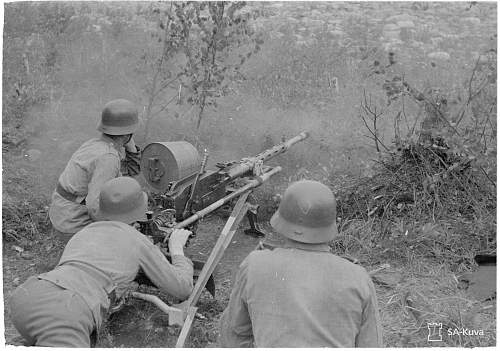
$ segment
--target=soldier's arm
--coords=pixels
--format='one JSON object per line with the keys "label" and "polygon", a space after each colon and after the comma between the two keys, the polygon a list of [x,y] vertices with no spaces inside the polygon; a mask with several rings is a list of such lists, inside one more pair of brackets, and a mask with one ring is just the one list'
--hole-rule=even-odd
{"label": "soldier's arm", "polygon": [[234,348],[253,347],[254,340],[251,321],[246,302],[247,269],[248,265],[247,258],[241,264],[235,279],[233,288],[228,306],[223,313],[220,323],[220,333],[221,337],[219,342],[221,347],[230,347]]}
{"label": "soldier's arm", "polygon": [[115,178],[120,175],[120,160],[118,156],[110,153],[100,156],[95,162],[91,178],[88,185],[88,191],[86,199],[86,204],[89,215],[94,221],[98,220],[97,215],[99,207],[99,195],[102,185],[107,181]]}
{"label": "soldier's arm", "polygon": [[141,242],[139,263],[146,276],[161,290],[182,300],[184,300],[188,298],[193,288],[193,265],[191,261],[183,255],[177,255],[175,254],[171,256],[172,263],[169,262],[157,246],[153,245],[145,236],[139,233]]}
{"label": "soldier's arm", "polygon": [[378,305],[375,288],[373,283],[369,277],[367,277],[367,283],[369,286],[369,296],[365,303],[362,314],[362,321],[360,329],[356,339],[355,347],[364,347],[368,348],[375,347],[383,347],[382,333],[382,329],[379,314]]}

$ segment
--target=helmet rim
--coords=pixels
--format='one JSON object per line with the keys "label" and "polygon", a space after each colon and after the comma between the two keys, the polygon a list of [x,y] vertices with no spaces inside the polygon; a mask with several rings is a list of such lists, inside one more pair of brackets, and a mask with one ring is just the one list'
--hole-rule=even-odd
{"label": "helmet rim", "polygon": [[105,134],[117,136],[120,135],[134,134],[137,130],[137,128],[138,124],[133,125],[129,126],[108,126],[104,125],[101,120],[98,126],[97,130]]}
{"label": "helmet rim", "polygon": [[299,242],[312,244],[325,243],[331,241],[338,235],[338,231],[336,221],[327,226],[319,227],[315,227],[315,228],[291,222],[283,217],[278,209],[272,217],[270,221],[271,226],[276,232],[285,237]]}

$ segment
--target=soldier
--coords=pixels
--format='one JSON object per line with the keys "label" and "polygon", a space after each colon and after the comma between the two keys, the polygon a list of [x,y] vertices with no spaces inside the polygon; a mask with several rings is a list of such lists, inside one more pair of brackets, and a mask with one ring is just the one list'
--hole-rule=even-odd
{"label": "soldier", "polygon": [[271,219],[271,225],[286,241],[283,248],[254,251],[242,262],[236,276],[229,304],[222,316],[220,328],[220,343],[223,347],[382,347],[382,338],[375,289],[370,277],[363,268],[331,253],[328,243],[338,234],[336,226],[336,201],[330,189],[321,183],[313,181],[298,181],[289,186],[277,211]]}
{"label": "soldier", "polygon": [[102,112],[101,121],[97,129],[102,133],[101,137],[92,139],[84,143],[72,156],[59,178],[58,183],[52,197],[52,201],[49,211],[49,216],[55,232],[59,239],[65,244],[72,235],[97,219],[98,207],[98,197],[101,186],[107,181],[122,175],[122,161],[128,166],[127,175],[133,176],[139,172],[139,150],[135,145],[132,135],[137,130],[138,122],[138,111],[132,102],[122,99],[117,99],[106,104]]}
{"label": "soldier", "polygon": [[141,269],[150,280],[163,291],[180,299],[187,299],[193,287],[193,266],[191,261],[184,256],[183,248],[191,232],[182,229],[174,231],[169,240],[169,247],[172,261],[171,265],[160,250],[130,224],[144,218],[147,207],[147,196],[141,189],[137,181],[129,177],[119,177],[104,183],[99,199],[99,214],[104,220],[90,224],[73,236],[68,242],[58,265],[54,270],[30,278],[15,290],[10,301],[11,318],[15,327],[30,345],[57,347],[90,347],[92,333],[99,329],[114,297],[120,298]]}

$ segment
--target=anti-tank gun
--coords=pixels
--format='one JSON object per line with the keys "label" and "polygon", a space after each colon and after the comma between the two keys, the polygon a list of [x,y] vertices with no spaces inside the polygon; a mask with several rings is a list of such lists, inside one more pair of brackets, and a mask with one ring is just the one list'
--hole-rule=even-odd
{"label": "anti-tank gun", "polygon": [[[207,152],[201,157],[193,145],[185,141],[151,143],[144,148],[141,160],[141,168],[146,181],[153,191],[154,210],[148,214],[148,222],[144,223],[141,232],[155,237],[162,236],[167,238],[172,228],[184,228],[192,225],[201,218],[228,203],[250,189],[255,188],[280,171],[280,167],[269,167],[263,163],[286,151],[293,145],[303,140],[309,136],[305,131],[296,136],[264,151],[253,157],[242,159],[238,161],[225,162],[216,164],[216,169],[205,170],[208,156]],[[252,206],[247,214],[251,228],[245,232],[249,234],[262,235],[256,221],[256,214],[257,206]]]}

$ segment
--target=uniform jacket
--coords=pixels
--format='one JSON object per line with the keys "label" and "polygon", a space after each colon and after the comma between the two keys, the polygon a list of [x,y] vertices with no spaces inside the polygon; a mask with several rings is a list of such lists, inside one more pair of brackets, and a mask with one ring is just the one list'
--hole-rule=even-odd
{"label": "uniform jacket", "polygon": [[68,192],[77,196],[76,201],[69,201],[55,191],[52,196],[52,202],[49,211],[49,216],[55,229],[64,233],[75,233],[97,219],[100,188],[106,181],[120,176],[120,163],[124,156],[124,148],[116,144],[109,137],[102,135],[101,137],[92,139],[84,143],[72,156],[58,180],[62,187]]}
{"label": "uniform jacket", "polygon": [[165,292],[180,299],[184,299],[188,297],[193,287],[193,265],[189,259],[181,255],[172,255],[172,265],[167,260],[160,250],[143,235],[132,227],[121,222],[109,221],[99,221],[89,225],[72,237],[66,246],[58,266],[53,270],[37,277],[50,281],[59,286],[77,293],[85,300],[92,312],[97,327],[99,327],[110,304],[108,295],[114,290],[119,297],[129,283],[133,281],[140,268],[156,286]]}
{"label": "uniform jacket", "polygon": [[223,347],[382,347],[382,337],[375,290],[372,282],[366,271],[361,267],[330,253],[328,245],[306,245],[298,243],[289,243],[287,247],[270,250],[254,251],[243,261],[236,276],[229,304],[221,319],[221,334],[220,343]]}

